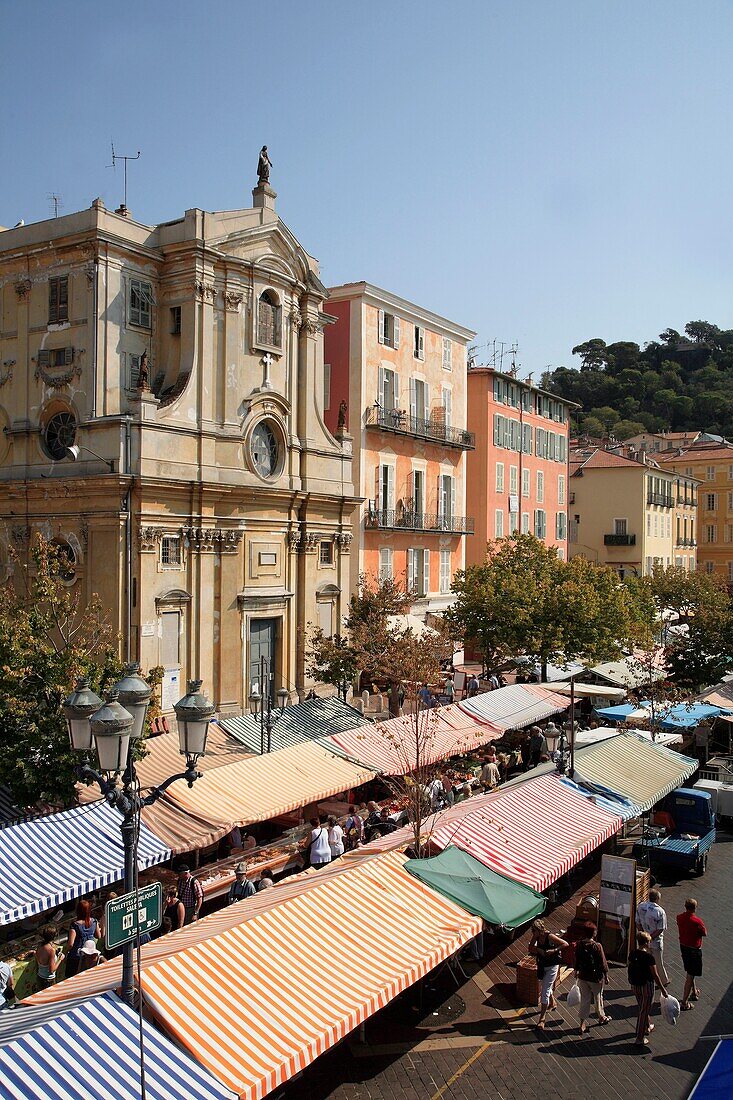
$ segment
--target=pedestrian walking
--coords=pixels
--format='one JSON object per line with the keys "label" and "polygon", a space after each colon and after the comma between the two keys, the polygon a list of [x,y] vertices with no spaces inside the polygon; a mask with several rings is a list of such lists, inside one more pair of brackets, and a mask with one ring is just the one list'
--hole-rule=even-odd
{"label": "pedestrian walking", "polygon": [[480,686],[479,681],[475,674],[472,674],[467,683],[467,695],[469,699],[478,695]]}
{"label": "pedestrian walking", "polygon": [[581,996],[579,1008],[580,1026],[580,1035],[588,1033],[588,1019],[594,1001],[599,1024],[606,1024],[612,1018],[606,1014],[603,999],[603,990],[609,979],[609,969],[603,946],[596,940],[597,926],[589,922],[576,946],[575,960],[576,976]]}
{"label": "pedestrian walking", "polygon": [[242,862],[237,865],[235,869],[235,880],[229,887],[227,898],[227,904],[231,904],[252,897],[256,893],[256,889],[253,883],[246,878],[246,864]]}
{"label": "pedestrian walking", "polygon": [[655,986],[659,988],[663,998],[669,996],[661,981],[657,968],[655,959],[650,950],[651,937],[647,932],[639,931],[636,937],[636,949],[630,952],[628,963],[628,980],[638,1004],[638,1010],[635,1045],[641,1049],[649,1044],[648,1036],[654,1028],[654,1024],[650,1023],[649,1016],[653,1002]]}
{"label": "pedestrian walking", "polygon": [[677,916],[677,921],[681,954],[686,976],[682,1000],[680,1006],[681,1010],[686,1011],[694,1008],[693,1001],[699,1000],[699,990],[695,980],[702,975],[702,942],[707,933],[706,925],[697,915],[697,899],[687,898],[684,911]]}
{"label": "pedestrian walking", "polygon": [[177,886],[178,897],[183,904],[185,913],[184,924],[188,925],[198,919],[201,906],[203,902],[203,888],[198,880],[193,878],[189,866],[184,864],[179,869],[179,876]]}
{"label": "pedestrian walking", "polygon": [[541,761],[542,756],[547,753],[547,742],[542,729],[538,726],[533,726],[531,731],[530,742],[530,768],[536,767]]}
{"label": "pedestrian walking", "polygon": [[311,826],[311,838],[309,847],[310,851],[310,866],[316,869],[320,868],[331,862],[331,851],[328,838],[328,830],[325,826],[325,823],[315,816],[310,822]]}
{"label": "pedestrian walking", "polygon": [[671,983],[664,965],[664,933],[667,928],[667,916],[665,911],[659,903],[660,899],[660,892],[656,889],[650,889],[647,901],[641,902],[637,908],[636,919],[637,928],[648,933],[651,938],[650,948],[655,960],[662,983],[666,987]]}
{"label": "pedestrian walking", "polygon": [[88,942],[92,942],[96,948],[96,940],[101,934],[101,930],[96,918],[92,916],[91,902],[85,898],[78,902],[76,913],[77,918],[71,926],[68,937],[65,973],[67,977],[72,977],[78,972],[80,967],[82,950]]}
{"label": "pedestrian walking", "polygon": [[328,840],[331,853],[331,861],[338,859],[343,854],[345,849],[344,838],[344,831],[334,814],[328,817]]}
{"label": "pedestrian walking", "polygon": [[554,987],[558,977],[561,960],[561,951],[569,946],[568,942],[557,935],[547,931],[543,921],[537,918],[532,925],[532,936],[528,951],[537,958],[537,973],[540,984],[540,1014],[537,1024],[538,1030],[544,1030],[547,1010],[557,1008],[554,996]]}

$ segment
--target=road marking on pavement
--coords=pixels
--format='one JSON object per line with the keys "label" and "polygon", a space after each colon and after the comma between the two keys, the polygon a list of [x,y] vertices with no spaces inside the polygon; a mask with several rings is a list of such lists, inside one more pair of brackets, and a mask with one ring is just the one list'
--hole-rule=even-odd
{"label": "road marking on pavement", "polygon": [[[452,1076],[431,1096],[430,1100],[440,1100],[456,1081],[491,1047],[497,1044],[498,1041],[492,1039],[483,1043],[479,1049],[474,1052]],[[516,1017],[522,1016],[527,1009],[521,1008],[516,1013]]]}

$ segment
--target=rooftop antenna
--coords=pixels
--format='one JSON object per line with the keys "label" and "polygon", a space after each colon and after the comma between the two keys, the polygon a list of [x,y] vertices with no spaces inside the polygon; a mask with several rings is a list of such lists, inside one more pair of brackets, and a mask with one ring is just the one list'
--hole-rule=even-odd
{"label": "rooftop antenna", "polygon": [[128,161],[134,161],[140,158],[141,152],[139,150],[135,156],[128,155],[116,154],[113,141],[111,142],[112,156],[112,164],[106,167],[111,167],[115,170],[117,161],[124,161],[124,197],[122,206],[115,212],[124,214],[128,214],[127,201],[127,169]]}
{"label": "rooftop antenna", "polygon": [[53,214],[54,218],[59,218],[59,211],[63,208],[63,204],[61,200],[61,196],[52,192],[47,195],[47,199],[51,204],[53,208]]}

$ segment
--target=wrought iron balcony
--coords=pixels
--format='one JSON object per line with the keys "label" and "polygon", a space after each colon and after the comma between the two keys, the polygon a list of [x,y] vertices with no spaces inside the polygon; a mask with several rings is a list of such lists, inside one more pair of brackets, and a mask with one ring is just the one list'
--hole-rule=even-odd
{"label": "wrought iron balcony", "polygon": [[388,529],[418,531],[428,534],[458,534],[462,535],[474,533],[474,518],[451,515],[433,515],[411,510],[375,509],[370,507],[365,516],[365,528],[370,529]]}
{"label": "wrought iron balcony", "polygon": [[673,498],[671,494],[667,494],[648,492],[647,497],[647,505],[657,505],[662,507],[671,508],[673,505]]}
{"label": "wrought iron balcony", "polygon": [[375,405],[368,408],[365,415],[365,423],[367,427],[409,436],[446,446],[466,450],[475,448],[475,434],[466,430],[448,426],[436,418],[427,420],[411,416],[403,409],[384,409]]}
{"label": "wrought iron balcony", "polygon": [[604,535],[604,544],[610,546],[635,546],[636,542],[636,538],[635,534],[625,534],[609,533]]}
{"label": "wrought iron balcony", "polygon": [[675,545],[678,547],[686,547],[693,548],[697,546],[697,541],[694,539],[677,538]]}

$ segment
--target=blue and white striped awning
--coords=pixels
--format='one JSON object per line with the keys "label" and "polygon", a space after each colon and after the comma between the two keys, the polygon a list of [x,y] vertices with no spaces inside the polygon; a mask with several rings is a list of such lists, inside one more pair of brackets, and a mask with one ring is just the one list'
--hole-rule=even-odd
{"label": "blue and white striped awning", "polygon": [[[99,802],[0,829],[0,925],[12,923],[42,912],[122,879],[124,874],[124,859],[119,812],[106,802]],[[145,825],[141,824],[138,848],[138,868],[142,869],[163,862],[171,857],[171,850]]]}
{"label": "blue and white striped awning", "polygon": [[625,821],[632,820],[641,816],[642,811],[635,803],[603,786],[582,781],[577,783],[563,775],[561,782],[582,796],[590,799],[597,805],[611,813],[619,816]]}
{"label": "blue and white striped awning", "polygon": [[[0,1095],[3,1100],[124,1100],[138,1100],[142,1094],[140,1076],[139,1020],[136,1014],[113,993],[107,993],[72,1009],[17,1039],[0,1049]],[[148,1100],[168,1100],[172,1097],[185,1097],[189,1100],[232,1100],[234,1094],[224,1087],[207,1071],[147,1022],[142,1022],[146,1094]]]}

